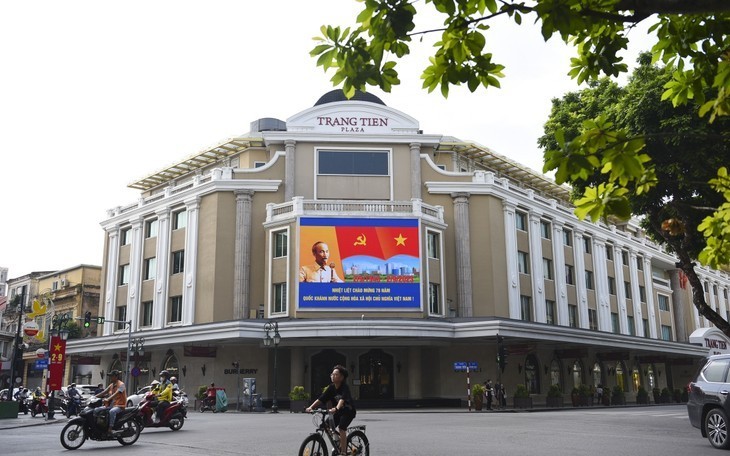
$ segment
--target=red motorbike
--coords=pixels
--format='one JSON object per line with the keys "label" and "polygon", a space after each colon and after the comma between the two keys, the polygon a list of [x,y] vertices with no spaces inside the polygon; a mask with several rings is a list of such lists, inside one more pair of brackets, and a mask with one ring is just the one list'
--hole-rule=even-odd
{"label": "red motorbike", "polygon": [[139,404],[138,417],[142,427],[149,427],[153,428],[168,427],[174,431],[180,430],[183,426],[187,413],[187,409],[181,400],[174,400],[170,402],[168,407],[163,412],[156,423],[153,417],[159,401],[154,393],[149,392]]}
{"label": "red motorbike", "polygon": [[44,418],[48,410],[47,401],[45,397],[40,398],[35,398],[32,400],[30,408],[31,416],[34,417],[38,414],[41,414]]}

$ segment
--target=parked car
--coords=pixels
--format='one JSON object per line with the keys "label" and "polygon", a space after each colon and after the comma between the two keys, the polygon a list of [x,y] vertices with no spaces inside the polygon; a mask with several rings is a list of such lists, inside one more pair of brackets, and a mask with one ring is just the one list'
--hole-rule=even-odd
{"label": "parked car", "polygon": [[721,449],[730,449],[730,422],[728,418],[730,414],[730,401],[728,401],[728,392],[730,392],[730,354],[710,356],[705,360],[694,379],[687,385],[688,395],[687,405],[689,418],[691,425],[701,430],[702,436],[707,438],[713,447]]}
{"label": "parked car", "polygon": [[127,397],[127,407],[137,406],[150,390],[152,386],[148,385],[140,389],[134,394]]}

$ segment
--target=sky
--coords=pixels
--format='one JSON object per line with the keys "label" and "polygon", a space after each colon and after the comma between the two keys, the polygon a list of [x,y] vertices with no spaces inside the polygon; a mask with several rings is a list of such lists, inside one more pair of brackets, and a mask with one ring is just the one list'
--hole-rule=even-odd
{"label": "sky", "polygon": [[[351,26],[362,6],[354,0],[202,1],[130,1],[122,2],[36,0],[21,2],[0,2],[0,260],[0,267],[8,267],[10,279],[35,271],[59,270],[82,264],[102,265],[104,235],[100,223],[107,218],[107,209],[136,202],[140,192],[127,188],[127,184],[225,140],[248,132],[250,122],[266,116],[284,120],[312,106],[321,95],[333,89],[329,78],[309,55],[322,24]],[[524,23],[522,27],[499,20],[487,34],[487,43],[497,62],[507,65],[501,88],[470,92],[465,88],[452,88],[448,99],[422,89],[420,76],[437,35],[412,43],[411,55],[398,65],[401,83],[389,93],[368,89],[390,106],[416,118],[425,134],[443,134],[478,143],[538,171],[542,168],[542,153],[535,143],[550,112],[551,99],[581,88],[567,76],[573,50],[555,37],[545,44],[538,28]],[[632,65],[640,51],[650,48],[644,27],[633,31],[625,62]],[[432,17],[419,21],[419,31],[440,25]]]}

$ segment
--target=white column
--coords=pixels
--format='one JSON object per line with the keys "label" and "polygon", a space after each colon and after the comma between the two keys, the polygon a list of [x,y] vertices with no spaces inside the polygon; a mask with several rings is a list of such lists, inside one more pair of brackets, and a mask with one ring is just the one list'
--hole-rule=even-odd
{"label": "white column", "polygon": [[574,236],[573,248],[574,256],[574,262],[575,282],[578,304],[579,328],[590,328],[587,303],[587,292],[585,280],[585,263],[584,258],[585,250],[583,237],[585,232],[576,227],[573,232]]}
{"label": "white column", "polygon": [[[115,319],[114,310],[116,303],[117,286],[119,263],[119,227],[116,226],[112,229],[107,231],[109,240],[108,243],[108,249],[106,279],[106,287],[104,307],[104,317],[108,320]],[[112,335],[115,325],[111,324],[103,324],[103,335]]]}
{"label": "white column", "polygon": [[565,277],[565,262],[563,238],[563,224],[553,220],[553,242],[552,240],[553,254],[554,276],[557,313],[557,320],[559,325],[564,326],[569,326],[569,316],[567,296],[567,287]]}
{"label": "white column", "polygon": [[473,317],[472,282],[470,233],[469,210],[469,193],[454,193],[452,196],[454,208],[455,242],[457,287],[457,303],[460,317]]}
{"label": "white column", "polygon": [[285,193],[285,201],[290,201],[295,193],[296,148],[296,141],[292,140],[285,140],[285,183],[284,187]]}
{"label": "white column", "polygon": [[195,297],[197,274],[197,254],[199,223],[199,215],[200,197],[195,197],[185,201],[188,219],[187,223],[185,245],[184,272],[182,322],[183,325],[191,325],[194,323],[196,303]]}
{"label": "white column", "polygon": [[517,254],[516,226],[515,217],[516,203],[508,200],[502,200],[505,222],[505,232],[506,260],[508,283],[509,317],[513,319],[520,319],[519,272],[516,258]]}
{"label": "white column", "polygon": [[[705,319],[700,317],[700,316],[697,308],[692,301],[692,297],[691,292],[692,292],[691,285],[688,284],[687,286],[690,287],[690,297],[691,307],[693,312],[695,328],[693,329],[696,329],[704,327],[703,323]],[[704,286],[704,280],[700,277],[700,281]]]}
{"label": "white column", "polygon": [[138,331],[139,322],[138,314],[141,290],[141,278],[142,260],[144,237],[144,219],[140,217],[138,219],[131,221],[132,231],[131,253],[130,264],[130,277],[128,285],[126,319],[131,321],[131,332]]}
{"label": "white column", "polygon": [[[617,305],[619,314],[619,321],[622,334],[629,334],[631,333],[628,327],[628,315],[626,303],[626,295],[624,287],[623,262],[623,258],[622,254],[623,246],[619,244],[615,244],[613,253],[616,288]],[[636,327],[634,327],[634,333],[637,334]],[[636,325],[636,321],[634,321],[634,325]]]}
{"label": "white column", "polygon": [[530,247],[531,279],[532,291],[533,313],[535,322],[546,323],[545,299],[544,288],[545,283],[543,271],[542,257],[541,226],[540,226],[542,214],[536,211],[530,211],[529,216],[530,226],[529,224],[528,236]]}
{"label": "white column", "polygon": [[599,330],[607,332],[613,332],[610,304],[610,295],[608,285],[607,258],[606,257],[606,240],[595,236],[593,238],[593,251],[592,255],[593,261],[593,274],[597,308],[598,326]]}
{"label": "white column", "polygon": [[637,330],[636,332],[637,336],[645,337],[643,321],[643,315],[641,307],[641,301],[638,278],[637,258],[638,258],[637,252],[633,248],[629,248],[629,264],[630,282],[634,315]]}
{"label": "white column", "polygon": [[157,266],[155,282],[154,286],[155,290],[155,297],[153,305],[153,312],[152,325],[154,329],[160,329],[164,327],[166,322],[167,308],[169,289],[169,279],[170,273],[169,266],[171,254],[170,250],[171,242],[170,212],[169,208],[163,208],[156,212],[158,219],[158,237],[156,247],[156,258]]}
{"label": "white column", "polygon": [[254,192],[251,190],[238,190],[234,192],[236,196],[236,228],[235,247],[234,270],[234,300],[233,319],[248,319],[250,311],[250,283],[252,220],[252,199]]}
{"label": "white column", "polygon": [[725,299],[725,295],[727,288],[724,286],[718,286],[718,293],[717,297],[719,305],[718,310],[722,318],[727,319],[728,316],[727,311],[727,300]]}
{"label": "white column", "polygon": [[660,321],[657,317],[657,312],[655,308],[653,283],[651,267],[651,256],[644,254],[644,264],[643,268],[647,308],[648,315],[647,316],[649,325],[650,337],[655,339],[658,338],[658,334],[657,329]]}
{"label": "white column", "polygon": [[411,198],[421,199],[421,168],[420,163],[421,143],[412,143],[409,145],[410,149],[411,180]]}

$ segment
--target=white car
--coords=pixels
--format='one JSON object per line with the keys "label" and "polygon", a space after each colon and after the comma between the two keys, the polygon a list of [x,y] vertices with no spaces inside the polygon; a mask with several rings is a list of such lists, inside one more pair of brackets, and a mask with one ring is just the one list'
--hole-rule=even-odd
{"label": "white car", "polygon": [[147,394],[150,390],[152,386],[148,385],[140,389],[134,394],[127,397],[127,407],[131,407],[139,405],[141,401]]}

